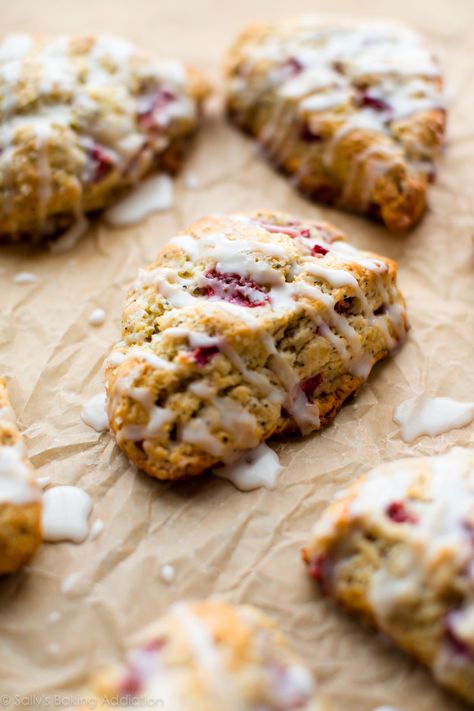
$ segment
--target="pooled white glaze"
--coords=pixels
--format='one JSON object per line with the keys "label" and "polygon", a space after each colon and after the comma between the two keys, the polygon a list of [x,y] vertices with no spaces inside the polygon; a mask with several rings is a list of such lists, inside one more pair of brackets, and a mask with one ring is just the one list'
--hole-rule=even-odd
{"label": "pooled white glaze", "polygon": [[89,532],[88,518],[92,509],[92,500],[86,492],[75,486],[56,486],[46,491],[43,495],[42,526],[44,540],[52,542],[63,541],[71,541],[75,543],[81,543],[86,539]]}
{"label": "pooled white glaze", "polygon": [[94,326],[99,327],[104,324],[106,316],[106,311],[102,308],[98,307],[92,311],[89,317],[89,324]]}
{"label": "pooled white glaze", "polygon": [[283,467],[281,466],[277,453],[264,443],[256,448],[245,453],[242,456],[236,463],[226,465],[215,469],[213,473],[218,476],[228,480],[238,489],[242,491],[248,491],[262,487],[272,490],[277,487],[278,477]]}
{"label": "pooled white glaze", "polygon": [[19,284],[20,285],[34,283],[38,281],[38,276],[33,273],[24,271],[26,272],[20,272],[15,275],[13,280],[15,284]]}
{"label": "pooled white glaze", "polygon": [[407,442],[414,442],[419,436],[428,435],[434,437],[454,429],[464,427],[474,421],[474,402],[462,402],[446,397],[429,397],[425,393],[403,402],[394,409],[393,419],[401,428],[402,439]]}
{"label": "pooled white glaze", "polygon": [[136,186],[131,193],[105,212],[105,219],[111,226],[118,227],[132,225],[141,221],[153,213],[168,210],[173,206],[173,181],[167,174],[161,174],[148,177]]}
{"label": "pooled white glaze", "polygon": [[107,430],[109,426],[108,416],[106,409],[106,392],[100,392],[93,396],[86,402],[81,411],[81,418],[83,422],[98,432],[102,432]]}

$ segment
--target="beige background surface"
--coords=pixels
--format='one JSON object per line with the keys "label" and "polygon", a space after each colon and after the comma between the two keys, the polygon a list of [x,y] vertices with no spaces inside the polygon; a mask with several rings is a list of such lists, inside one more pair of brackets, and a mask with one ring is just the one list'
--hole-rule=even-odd
{"label": "beige background surface", "polygon": [[[198,176],[199,188],[187,191],[181,177],[177,182],[175,208],[136,227],[114,231],[98,223],[74,250],[61,256],[19,248],[2,248],[0,255],[0,369],[10,380],[10,388],[35,466],[54,483],[76,483],[88,490],[95,502],[93,515],[106,523],[101,537],[78,546],[67,544],[45,545],[29,569],[0,583],[0,693],[23,695],[23,708],[52,704],[52,693],[78,692],[88,670],[120,655],[133,633],[153,620],[171,601],[219,594],[232,601],[254,603],[273,614],[311,664],[324,690],[334,699],[337,710],[369,711],[379,704],[392,704],[404,711],[460,710],[462,706],[436,688],[426,673],[374,634],[317,597],[299,560],[299,549],[322,507],[343,484],[378,462],[402,456],[445,451],[450,444],[473,443],[474,426],[433,440],[425,438],[410,446],[402,443],[392,419],[392,406],[420,391],[473,400],[474,384],[474,280],[472,183],[474,178],[474,4],[472,0],[326,1],[241,0],[237,2],[165,0],[1,0],[1,31],[75,32],[95,29],[124,34],[150,50],[190,60],[216,77],[223,52],[237,30],[253,19],[313,11],[387,15],[408,20],[427,34],[443,60],[452,107],[447,149],[439,167],[439,180],[431,192],[431,209],[421,226],[405,238],[390,236],[383,228],[358,218],[307,203],[257,157],[250,142],[218,119],[210,122],[196,144],[188,166]],[[377,368],[355,404],[347,405],[331,427],[304,440],[290,439],[276,445],[285,466],[277,491],[237,492],[229,483],[209,477],[175,486],[162,485],[132,470],[108,434],[97,435],[80,421],[80,406],[102,386],[102,360],[118,334],[124,292],[137,271],[169,237],[206,212],[248,209],[261,206],[285,209],[300,214],[331,219],[359,245],[397,258],[413,327],[408,342],[394,360]],[[107,309],[107,323],[99,330],[88,325],[88,316],[97,305]],[[19,270],[33,271],[41,278],[37,284],[17,286],[12,279]],[[171,562],[177,569],[176,581],[169,587],[160,580],[160,567]],[[72,573],[80,574],[70,593],[61,593],[61,581]],[[59,611],[61,620],[48,622],[50,612]]]}

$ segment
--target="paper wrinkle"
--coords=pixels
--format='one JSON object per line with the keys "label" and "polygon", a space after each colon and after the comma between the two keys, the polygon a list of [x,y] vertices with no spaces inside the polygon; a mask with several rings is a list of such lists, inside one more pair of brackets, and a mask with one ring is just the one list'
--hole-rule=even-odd
{"label": "paper wrinkle", "polygon": [[[69,252],[55,255],[26,247],[1,247],[0,372],[9,378],[9,390],[39,476],[49,476],[53,485],[78,485],[90,494],[94,503],[94,518],[105,521],[101,535],[77,546],[69,543],[45,544],[27,569],[0,582],[0,690],[6,694],[79,693],[91,669],[121,658],[128,644],[177,599],[193,600],[216,594],[230,601],[256,604],[275,618],[310,664],[324,692],[332,698],[336,711],[367,711],[388,704],[406,711],[461,711],[455,698],[439,691],[426,672],[318,594],[308,578],[299,553],[323,507],[347,484],[374,465],[396,458],[445,452],[452,445],[474,445],[474,426],[406,445],[392,419],[393,406],[423,391],[466,401],[474,391],[473,349],[474,317],[474,208],[471,191],[474,175],[474,135],[470,127],[474,108],[473,9],[470,3],[458,4],[455,19],[449,5],[433,5],[428,16],[407,0],[399,1],[395,13],[425,31],[435,48],[445,50],[445,71],[457,85],[449,125],[450,142],[439,164],[438,180],[429,193],[430,210],[419,227],[405,237],[396,237],[370,221],[311,203],[297,195],[286,180],[268,167],[247,138],[214,117],[198,139],[182,176],[176,179],[174,209],[147,218],[142,224],[114,231],[98,219],[92,220],[90,230]],[[97,434],[81,421],[80,410],[90,397],[103,388],[103,360],[118,337],[124,297],[140,266],[145,266],[168,239],[206,213],[248,211],[261,207],[285,210],[296,215],[329,220],[346,232],[354,244],[398,260],[402,288],[406,296],[412,328],[406,344],[392,359],[377,367],[357,398],[346,405],[331,426],[306,438],[288,437],[271,441],[284,467],[275,491],[240,492],[211,474],[177,484],[162,484],[135,470],[116,447],[109,433]],[[70,4],[66,13],[47,0],[24,11],[21,1],[3,9],[3,33],[21,26],[25,31],[106,27],[157,51],[156,26],[167,25],[159,44],[164,54],[179,55],[216,75],[229,40],[247,21],[289,13],[283,1],[260,0],[259,10],[246,0],[230,13],[216,13],[209,0],[186,8],[188,22],[182,23],[182,4],[152,4],[139,0],[117,13],[115,1],[105,0],[86,16],[83,3]],[[108,316],[101,329],[92,329],[87,320],[96,304],[104,308]],[[33,285],[15,286],[12,279],[20,272],[32,272],[39,278]],[[161,568],[171,563],[177,572],[172,586],[161,580]],[[73,573],[81,573],[71,592],[61,593],[61,581]],[[185,187],[184,175],[198,175],[198,187],[192,191]],[[359,12],[378,14],[378,4],[358,3]],[[62,615],[52,625],[45,622],[53,610]],[[46,649],[56,643],[61,651],[53,657]],[[304,1],[298,10],[312,11],[311,3]]]}

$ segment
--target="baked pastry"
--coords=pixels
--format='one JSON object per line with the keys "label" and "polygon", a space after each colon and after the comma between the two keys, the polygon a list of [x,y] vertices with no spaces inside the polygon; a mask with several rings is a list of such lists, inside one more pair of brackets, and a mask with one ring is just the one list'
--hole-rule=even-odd
{"label": "baked pastry", "polygon": [[130,653],[124,665],[106,670],[93,681],[94,691],[103,704],[100,708],[108,708],[111,699],[119,700],[123,705],[129,702],[132,708],[136,698],[148,699],[148,704],[160,699],[162,707],[175,711],[251,711],[258,709],[269,711],[323,711],[328,708],[318,697],[311,673],[270,619],[254,607],[231,605],[223,602],[207,601],[193,604],[178,603],[149,630],[140,646]]}
{"label": "baked pastry", "polygon": [[27,457],[24,444],[15,422],[15,416],[10,404],[5,381],[0,377],[0,574],[10,573],[15,571],[23,564],[29,561],[41,542],[41,494],[35,480],[34,471]]}
{"label": "baked pastry", "polygon": [[407,329],[404,301],[396,285],[396,266],[393,261],[360,251],[343,241],[342,234],[329,224],[295,219],[287,214],[263,211],[252,214],[208,217],[200,220],[165,246],[151,265],[141,270],[125,305],[121,340],[108,360],[106,374],[109,423],[120,447],[137,466],[159,479],[176,479],[199,474],[210,467],[231,462],[272,435],[300,430],[303,434],[320,428],[333,418],[345,400],[359,389],[374,364],[399,344]]}
{"label": "baked pastry", "polygon": [[395,640],[399,646],[429,667],[437,681],[474,703],[474,536],[474,452],[457,448],[441,456],[404,459],[379,466],[349,489],[345,496],[333,503],[317,522],[309,548],[303,552],[310,572],[325,593],[362,615]]}
{"label": "baked pastry", "polygon": [[228,112],[237,125],[256,136],[268,158],[285,173],[292,176],[292,183],[313,198],[382,220],[390,230],[397,232],[408,230],[419,220],[425,209],[427,184],[434,179],[434,162],[440,151],[446,118],[441,90],[442,81],[437,62],[420,37],[407,27],[393,23],[306,17],[274,24],[252,26],[237,39],[229,54],[226,67]]}
{"label": "baked pastry", "polygon": [[153,168],[174,173],[180,168],[188,140],[198,126],[202,102],[208,92],[208,84],[197,71],[176,61],[156,59],[140,51],[126,40],[108,35],[48,38],[33,38],[27,34],[8,35],[0,45],[0,236],[10,241],[26,236],[32,239],[50,235],[80,219],[83,213],[104,208]]}

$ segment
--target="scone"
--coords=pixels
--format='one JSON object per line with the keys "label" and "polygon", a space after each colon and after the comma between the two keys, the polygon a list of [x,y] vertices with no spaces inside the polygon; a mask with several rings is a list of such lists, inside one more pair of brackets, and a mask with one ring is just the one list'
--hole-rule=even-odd
{"label": "scone", "polygon": [[37,239],[50,235],[81,219],[82,214],[104,208],[152,169],[175,172],[180,168],[188,140],[198,127],[202,103],[208,92],[208,84],[197,71],[176,61],[156,59],[140,51],[126,40],[108,35],[47,38],[18,34],[7,36],[0,45],[0,238],[12,241],[22,238]]}
{"label": "scone", "polygon": [[[125,664],[106,670],[93,681],[94,692],[102,703],[98,708],[108,708],[112,698],[124,708],[143,708],[161,701],[160,706],[171,711],[264,711],[323,711],[329,707],[318,697],[311,673],[270,619],[253,607],[231,605],[223,602],[207,601],[193,604],[176,603],[167,614],[158,620],[140,645],[131,652]],[[137,704],[141,698],[143,706]]]}
{"label": "scone", "polygon": [[121,339],[106,363],[109,422],[120,447],[137,466],[159,479],[176,479],[199,474],[210,467],[231,462],[272,435],[292,431],[307,433],[318,429],[333,419],[345,399],[358,390],[373,366],[399,344],[407,329],[404,301],[396,285],[396,263],[350,247],[335,228],[325,223],[300,220],[282,213],[263,211],[250,215],[213,216],[202,219],[166,245],[151,265],[141,270],[125,306]]}
{"label": "scone", "polygon": [[5,381],[0,377],[0,574],[4,574],[14,572],[31,558],[41,542],[41,494],[35,480],[34,471],[27,457],[24,444],[15,422],[15,416],[10,404]]}
{"label": "scone", "polygon": [[228,111],[235,123],[256,137],[268,158],[285,173],[292,176],[292,182],[312,198],[382,220],[390,230],[397,232],[408,230],[419,220],[425,210],[427,186],[435,177],[434,162],[440,151],[446,121],[440,72],[436,61],[420,37],[407,27],[393,23],[305,17],[275,24],[252,26],[237,39],[229,54],[226,67]]}
{"label": "scone", "polygon": [[336,599],[348,608],[361,614],[430,668],[437,681],[474,703],[474,452],[457,448],[441,456],[404,459],[379,466],[355,484],[344,496],[333,503],[317,522],[309,548],[303,552],[311,574],[325,593]]}

